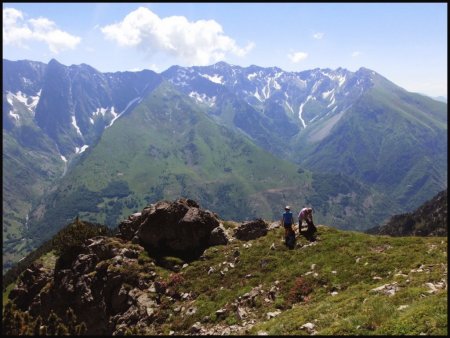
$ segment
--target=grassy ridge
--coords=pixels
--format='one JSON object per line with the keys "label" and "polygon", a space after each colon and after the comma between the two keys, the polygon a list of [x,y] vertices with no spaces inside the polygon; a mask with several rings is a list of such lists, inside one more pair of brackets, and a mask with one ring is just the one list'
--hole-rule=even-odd
{"label": "grassy ridge", "polygon": [[[282,240],[284,231],[280,227],[270,230],[266,236],[247,242],[235,239],[228,244],[208,248],[200,259],[185,265],[181,258],[165,257],[159,259],[166,262],[164,266],[156,266],[146,252],[142,252],[137,262],[123,267],[128,274],[141,274],[144,279],[146,274],[156,273],[160,282],[174,281],[170,291],[180,295],[189,294],[188,298],[163,296],[152,323],[140,334],[188,334],[195,323],[201,323],[203,332],[254,335],[264,333],[271,335],[310,335],[302,326],[307,323],[314,324],[315,335],[448,335],[447,246],[447,237],[399,237],[377,236],[351,231],[344,231],[321,225],[318,228],[318,241],[311,244],[302,237],[297,239],[298,246],[291,251],[286,248]],[[47,267],[52,267],[56,258],[53,251],[40,258]],[[396,290],[391,295],[374,289],[384,285],[395,286]],[[238,223],[223,221],[225,228],[232,230]],[[4,301],[12,286],[3,292]],[[268,313],[277,313],[273,319],[268,318]],[[432,293],[429,283],[435,284],[436,288]],[[174,265],[178,265],[178,273],[173,271]]]}
{"label": "grassy ridge", "polygon": [[[375,236],[354,232],[337,230],[329,227],[321,226],[318,231],[319,241],[311,247],[304,239],[299,240],[303,246],[289,251],[281,243],[283,229],[273,230],[266,236],[252,242],[250,247],[244,248],[244,242],[235,241],[231,245],[208,249],[205,254],[206,260],[193,262],[183,273],[186,282],[180,290],[200,295],[191,306],[197,307],[197,315],[174,319],[166,326],[174,326],[180,329],[186,329],[206,315],[212,316],[213,326],[222,322],[241,325],[243,321],[231,310],[230,304],[254,288],[259,286],[265,292],[256,299],[256,304],[250,311],[249,318],[256,318],[257,324],[243,333],[256,334],[262,330],[270,335],[305,335],[309,334],[300,326],[308,322],[314,323],[318,335],[341,335],[418,334],[447,335],[447,290],[440,289],[434,294],[427,293],[430,289],[424,283],[447,281],[447,238],[421,238],[415,237],[393,238],[385,236]],[[298,278],[303,278],[303,288],[310,287],[310,293],[302,300],[292,300]],[[392,296],[370,290],[382,285],[396,283],[398,291]],[[240,251],[238,263],[223,276],[218,272],[226,266],[224,262],[233,262],[233,252]],[[268,302],[263,299],[270,288],[278,284],[279,290],[274,300]],[[225,319],[218,319],[214,312],[221,308],[230,309]],[[267,320],[266,314],[278,310],[282,311],[275,319]],[[206,274],[210,267],[216,268],[214,273]],[[273,242],[276,250],[269,249]]]}

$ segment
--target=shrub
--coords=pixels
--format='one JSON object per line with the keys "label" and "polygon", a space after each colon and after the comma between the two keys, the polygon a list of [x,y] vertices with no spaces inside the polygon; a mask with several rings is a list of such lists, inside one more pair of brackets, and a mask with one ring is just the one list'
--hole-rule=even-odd
{"label": "shrub", "polygon": [[311,284],[306,280],[303,277],[299,276],[301,277],[297,277],[292,288],[291,288],[289,292],[288,299],[290,303],[295,303],[299,302],[304,301],[308,298],[306,298],[313,290],[313,288]]}
{"label": "shrub", "polygon": [[56,264],[56,268],[60,268],[65,267],[72,262],[75,257],[81,252],[82,244],[88,239],[93,237],[102,235],[105,236],[111,235],[111,231],[105,226],[97,224],[80,221],[77,216],[75,221],[58,232],[52,239],[52,246],[59,257]]}

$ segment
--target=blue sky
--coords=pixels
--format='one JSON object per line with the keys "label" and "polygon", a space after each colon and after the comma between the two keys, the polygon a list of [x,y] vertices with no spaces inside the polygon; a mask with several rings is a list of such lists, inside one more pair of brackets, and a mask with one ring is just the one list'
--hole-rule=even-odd
{"label": "blue sky", "polygon": [[150,69],[160,72],[175,64],[184,66],[212,64],[222,60],[235,65],[248,66],[253,64],[265,67],[276,66],[288,71],[300,71],[316,68],[346,68],[352,71],[365,67],[376,71],[407,90],[434,96],[447,96],[447,3],[250,3],[18,3],[3,3],[3,58],[14,60],[27,59],[46,63],[53,58],[66,65],[86,63],[103,72]]}

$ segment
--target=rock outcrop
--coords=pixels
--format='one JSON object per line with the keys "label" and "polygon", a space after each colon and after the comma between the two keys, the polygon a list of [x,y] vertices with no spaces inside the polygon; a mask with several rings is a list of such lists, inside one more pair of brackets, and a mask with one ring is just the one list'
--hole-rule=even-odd
{"label": "rock outcrop", "polygon": [[161,201],[144,208],[141,214],[136,214],[120,224],[119,227],[120,232],[119,237],[138,243],[147,249],[151,255],[171,255],[180,257],[184,259],[191,259],[200,256],[204,250],[215,243],[220,244],[226,244],[218,229],[212,235],[212,231],[220,225],[217,215],[208,210],[202,210],[195,201],[188,199],[179,199],[173,202]]}
{"label": "rock outcrop", "polygon": [[246,241],[255,239],[266,235],[268,231],[268,224],[264,220],[260,219],[255,220],[242,223],[235,231],[234,235],[237,239]]}
{"label": "rock outcrop", "polygon": [[144,327],[150,322],[157,300],[157,293],[149,293],[148,289],[157,277],[153,271],[154,263],[139,265],[138,261],[139,255],[145,250],[141,246],[112,237],[99,236],[87,240],[83,246],[82,252],[70,263],[68,268],[60,269],[56,268],[53,273],[41,266],[33,265],[22,274],[19,283],[16,288],[11,291],[10,299],[24,311],[29,311],[30,315],[35,316],[39,315],[44,318],[48,317],[51,311],[55,312],[60,318],[64,318],[66,312],[69,307],[73,310],[80,323],[84,321],[88,329],[87,334],[99,335],[110,334],[124,334],[126,328],[137,326]]}

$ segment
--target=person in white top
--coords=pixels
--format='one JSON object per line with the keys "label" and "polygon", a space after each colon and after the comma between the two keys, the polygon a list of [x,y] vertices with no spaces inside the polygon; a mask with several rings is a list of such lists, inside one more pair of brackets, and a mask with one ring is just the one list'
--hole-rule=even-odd
{"label": "person in white top", "polygon": [[303,221],[305,221],[308,227],[305,235],[308,239],[312,239],[314,234],[317,230],[317,229],[314,224],[312,214],[312,208],[307,208],[305,207],[300,211],[298,215],[299,225],[299,234],[301,234],[301,230]]}

